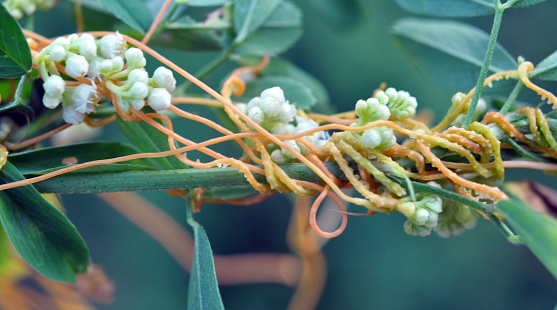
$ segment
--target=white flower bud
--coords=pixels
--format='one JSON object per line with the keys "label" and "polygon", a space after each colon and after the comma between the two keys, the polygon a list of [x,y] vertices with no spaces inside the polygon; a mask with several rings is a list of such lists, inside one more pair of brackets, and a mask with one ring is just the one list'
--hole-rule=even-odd
{"label": "white flower bud", "polygon": [[171,103],[171,95],[167,90],[166,88],[155,88],[153,89],[152,89],[148,97],[148,103],[150,107],[157,111],[168,109]]}
{"label": "white flower bud", "polygon": [[280,111],[278,117],[281,122],[288,123],[292,121],[293,121],[294,117],[297,113],[297,110],[295,106],[290,104],[283,104],[280,109]]}
{"label": "white flower bud", "polygon": [[127,97],[128,97],[135,99],[143,99],[148,96],[149,91],[148,87],[145,83],[137,82],[132,85],[132,86],[128,92],[126,92]]}
{"label": "white flower bud", "polygon": [[135,48],[133,48],[128,49],[125,53],[125,58],[127,62],[128,66],[128,68],[133,68],[137,69],[142,68],[146,65],[146,60],[141,49],[133,47]]}
{"label": "white flower bud", "polygon": [[306,119],[300,116],[295,116],[295,119],[297,123],[295,133],[301,133],[318,127],[318,125],[316,121],[310,119]]}
{"label": "white flower bud", "polygon": [[430,213],[429,215],[429,212],[427,210],[422,208],[423,209],[420,209],[416,210],[412,218],[414,223],[418,225],[423,225],[428,221]]}
{"label": "white flower bud", "polygon": [[111,59],[115,57],[122,57],[126,47],[125,43],[122,36],[118,32],[115,34],[110,34],[103,37],[97,42],[98,49],[99,55],[107,59]]}
{"label": "white flower bud", "polygon": [[145,106],[145,102],[144,99],[128,99],[129,102],[134,109],[139,111],[140,110]]}
{"label": "white flower bud", "polygon": [[261,94],[261,98],[264,98],[269,97],[275,99],[279,103],[283,103],[285,102],[285,98],[283,90],[279,87],[273,87],[263,91]]}
{"label": "white flower bud", "polygon": [[247,116],[258,124],[262,124],[265,119],[265,115],[261,108],[255,106],[248,110],[248,112]]}
{"label": "white flower bud", "polygon": [[83,56],[79,55],[71,55],[66,61],[66,65],[65,70],[68,75],[73,78],[82,77],[86,75],[89,69],[89,64],[87,60]]}
{"label": "white flower bud", "polygon": [[32,15],[36,10],[36,5],[34,3],[30,2],[25,5],[22,5],[23,10],[24,10],[27,15]]}
{"label": "white flower bud", "polygon": [[52,61],[59,62],[65,59],[67,51],[62,45],[53,45],[50,50],[49,53]]}
{"label": "white flower bud", "polygon": [[45,94],[43,97],[42,101],[44,106],[50,109],[53,109],[57,107],[62,101],[62,96],[56,97],[52,97]]}
{"label": "white flower bud", "polygon": [[114,74],[121,71],[123,69],[124,63],[123,59],[119,57],[114,57],[116,58],[102,60],[98,66],[100,73],[106,77],[109,77]]}
{"label": "white flower bud", "polygon": [[59,97],[61,97],[65,90],[66,85],[64,81],[60,76],[56,75],[52,75],[44,82],[43,87],[45,91],[45,96],[54,97],[54,98]]}
{"label": "white flower bud", "polygon": [[9,13],[16,19],[21,19],[23,16],[23,12],[19,9],[15,8],[11,8],[10,10],[9,8]]}
{"label": "white flower bud", "polygon": [[276,124],[270,128],[270,132],[277,135],[287,134],[291,134],[295,132],[295,128],[294,125],[290,124],[278,123]]}
{"label": "white flower bud", "polygon": [[254,97],[248,102],[247,107],[248,112],[251,108],[256,107],[260,107],[260,103],[261,99],[260,97]]}
{"label": "white flower bud", "polygon": [[267,117],[274,117],[278,115],[280,111],[280,108],[279,103],[276,99],[269,97],[262,97],[262,98],[259,104],[261,109],[265,113]]}
{"label": "white flower bud", "polygon": [[276,149],[278,150],[274,150],[271,154],[271,160],[276,163],[279,164],[283,164],[290,160],[284,156],[280,149]]}
{"label": "white flower bud", "polygon": [[133,84],[138,82],[144,84],[148,84],[148,74],[145,70],[141,69],[134,69],[129,73],[128,78],[126,82],[126,84],[130,83]]}
{"label": "white flower bud", "polygon": [[390,128],[383,126],[377,127],[365,130],[361,136],[361,140],[364,145],[365,146],[372,149],[385,150],[392,147],[396,142],[396,138]]}
{"label": "white flower bud", "polygon": [[75,106],[73,104],[63,105],[63,118],[66,123],[68,123],[76,125],[82,122],[83,122],[84,118],[85,118],[85,114],[77,111]]}
{"label": "white flower bud", "polygon": [[83,33],[79,39],[79,47],[78,51],[80,55],[84,56],[87,60],[90,60],[97,55],[97,48],[95,40],[93,36],[87,33]]}
{"label": "white flower bud", "polygon": [[157,88],[166,88],[170,93],[174,91],[176,87],[176,80],[173,76],[173,75],[172,71],[164,67],[160,67],[155,70],[155,71],[153,75],[153,80],[156,87]]}

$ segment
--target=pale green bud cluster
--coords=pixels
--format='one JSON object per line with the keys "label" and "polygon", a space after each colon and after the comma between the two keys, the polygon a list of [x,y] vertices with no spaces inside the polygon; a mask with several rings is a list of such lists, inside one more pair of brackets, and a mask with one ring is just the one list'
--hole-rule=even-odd
{"label": "pale green bud cluster", "polygon": [[24,14],[28,15],[32,15],[37,9],[44,10],[50,10],[59,0],[7,0],[2,2],[7,10],[14,18],[19,19],[23,18]]}
{"label": "pale green bud cluster", "polygon": [[[171,71],[163,67],[159,67],[150,79],[145,68],[146,60],[141,50],[137,48],[128,48],[122,36],[118,33],[108,35],[96,40],[92,35],[85,33],[79,36],[75,34],[65,37],[60,37],[34,57],[34,63],[39,66],[44,83],[45,94],[43,98],[43,104],[50,109],[56,108],[59,104],[63,103],[63,116],[66,123],[77,124],[83,121],[86,115],[94,111],[97,104],[102,99],[96,88],[96,83],[104,81],[107,88],[116,95],[118,104],[122,111],[129,112],[131,106],[138,111],[145,106],[145,100],[156,111],[167,109],[171,103],[171,93],[176,87],[176,82]],[[89,83],[76,86],[67,86],[56,66],[63,63],[65,73],[71,78],[87,78]]]}
{"label": "pale green bud cluster", "polygon": [[433,230],[441,237],[447,238],[453,235],[459,235],[468,229],[473,229],[476,225],[480,214],[468,206],[448,201],[444,204],[442,213],[439,216],[438,224]]}
{"label": "pale green bud cluster", "polygon": [[[255,97],[246,104],[240,102],[236,105],[241,111],[258,124],[273,134],[279,135],[288,134],[298,134],[318,127],[317,122],[296,115],[298,111],[295,105],[291,104],[285,98],[283,90],[279,87],[273,87],[263,91],[260,97]],[[270,144],[266,147],[271,153],[271,157],[274,162],[280,164],[295,161],[295,155],[274,144]],[[329,135],[326,131],[321,131],[302,137],[318,148],[324,145],[329,139]],[[293,140],[288,140],[283,142],[293,149],[296,153],[306,154],[311,151],[303,144]]]}
{"label": "pale green bud cluster", "polygon": [[416,98],[411,96],[408,92],[404,91],[398,91],[393,88],[388,88],[384,91],[380,91],[375,94],[374,98],[376,98],[383,104],[387,105],[389,109],[392,116],[397,119],[404,119],[412,117],[415,114],[417,106],[417,102]]}
{"label": "pale green bud cluster", "polygon": [[[400,209],[410,209],[414,208],[413,214],[409,217],[407,219],[404,224],[404,229],[407,234],[417,236],[426,236],[430,235],[433,228],[436,227],[439,219],[439,215],[442,211],[442,200],[440,197],[433,195],[424,193],[420,193],[416,195],[417,202],[413,202],[410,197],[403,198],[404,202]],[[440,187],[440,185],[432,181],[426,184],[437,187]]]}
{"label": "pale green bud cluster", "polygon": [[[370,98],[365,101],[360,99],[356,104],[355,111],[360,120],[354,126],[362,126],[378,120],[388,120],[391,115],[391,111],[386,105],[385,100],[381,101],[375,98]],[[355,136],[359,137],[365,147],[372,149],[385,150],[390,148],[395,145],[396,141],[393,131],[391,128],[384,126],[380,126],[365,130],[361,133],[354,133]]]}

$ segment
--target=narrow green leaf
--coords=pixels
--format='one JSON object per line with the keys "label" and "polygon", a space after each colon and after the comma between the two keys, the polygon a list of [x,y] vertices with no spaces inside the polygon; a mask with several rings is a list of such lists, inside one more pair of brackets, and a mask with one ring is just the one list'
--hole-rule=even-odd
{"label": "narrow green leaf", "polygon": [[188,296],[188,309],[198,309],[207,310],[224,309],[218,287],[215,270],[212,252],[208,238],[203,227],[196,222],[191,215],[191,207],[187,205],[188,211],[188,222],[193,229],[194,233],[195,244],[193,262],[189,281]]}
{"label": "narrow green leaf", "polygon": [[153,19],[149,10],[141,0],[98,0],[102,5],[116,17],[128,25],[144,34],[148,29]]}
{"label": "narrow green leaf", "polygon": [[[470,88],[474,86],[482,66],[489,39],[489,35],[481,29],[462,23],[452,21],[406,18],[395,23],[392,30],[395,41],[400,47],[428,78],[441,85],[453,88]],[[518,65],[517,61],[502,47],[497,43],[489,69],[490,73],[516,69]]]}
{"label": "narrow green leaf", "polygon": [[179,4],[185,4],[191,6],[197,6],[201,7],[212,6],[220,6],[232,0],[177,0],[176,3]]}
{"label": "narrow green leaf", "polygon": [[18,23],[11,15],[3,5],[0,5],[0,78],[15,78],[23,75],[31,68],[32,62],[31,52],[25,37]]}
{"label": "narrow green leaf", "polygon": [[[129,145],[113,142],[98,142],[94,143],[85,143],[58,147],[42,148],[8,155],[9,160],[19,171],[22,175],[45,173],[69,166],[69,164],[64,164],[64,160],[70,160],[76,163],[82,163],[97,160],[106,159],[140,153],[137,149]],[[152,163],[146,159],[138,159],[122,163],[99,166],[79,170],[80,173],[89,172],[110,172],[136,170],[148,170],[154,167]]]}
{"label": "narrow green leaf", "polygon": [[292,45],[302,35],[301,24],[302,14],[299,8],[291,2],[285,1],[280,3],[261,27],[255,32],[249,36],[237,47],[235,51],[241,54],[262,56],[268,54],[278,54],[284,51]]}
{"label": "narrow green leaf", "polygon": [[[168,136],[144,122],[127,122],[118,117],[117,124],[119,128],[129,141],[142,152],[158,152],[170,150],[168,143]],[[165,169],[181,169],[188,167],[174,156],[157,158],[152,159]],[[162,123],[158,119],[157,122]]]}
{"label": "narrow green leaf", "polygon": [[234,25],[237,35],[235,39],[235,43],[241,43],[250,35],[256,31],[260,27],[264,24],[279,4],[281,0],[237,0],[234,4]]}
{"label": "narrow green leaf", "polygon": [[407,11],[418,14],[441,17],[469,17],[493,14],[495,11],[494,1],[490,0],[396,0],[397,4]]}
{"label": "narrow green leaf", "polygon": [[254,81],[247,83],[245,92],[241,98],[246,102],[250,100],[251,98],[259,96],[263,90],[273,87],[278,86],[283,90],[286,98],[291,103],[295,103],[298,108],[307,109],[316,104],[317,100],[311,89],[293,78],[284,76],[269,76],[254,80]]}
{"label": "narrow green leaf", "polygon": [[499,213],[504,216],[511,226],[524,242],[553,275],[557,278],[557,220],[549,216],[534,211],[522,202],[516,199],[507,201],[505,200],[498,202],[497,207]]}
{"label": "narrow green leaf", "polygon": [[546,0],[519,0],[521,1],[518,1],[511,7],[518,8],[534,5],[543,2],[548,1]]}
{"label": "narrow green leaf", "polygon": [[530,77],[534,77],[538,79],[543,80],[557,81],[557,50],[550,55],[538,64],[535,68],[535,70],[530,73]]}
{"label": "narrow green leaf", "polygon": [[[69,282],[75,282],[75,274],[86,272],[89,261],[89,251],[84,241],[72,223],[67,219],[65,215],[43,198],[35,188],[29,185],[0,192],[0,220],[9,239],[23,259],[39,272],[53,280]],[[0,171],[0,183],[7,183],[24,179],[23,177],[11,163],[7,162]]]}

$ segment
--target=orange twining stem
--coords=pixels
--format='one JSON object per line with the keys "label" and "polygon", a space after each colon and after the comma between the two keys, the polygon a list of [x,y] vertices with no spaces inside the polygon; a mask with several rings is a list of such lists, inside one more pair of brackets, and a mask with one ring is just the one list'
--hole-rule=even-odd
{"label": "orange twining stem", "polygon": [[171,103],[176,104],[195,104],[207,106],[218,107],[223,107],[223,105],[220,101],[213,99],[197,97],[174,97],[171,99]]}
{"label": "orange twining stem", "polygon": [[24,148],[30,146],[48,138],[72,126],[72,124],[65,124],[55,129],[43,134],[28,140],[23,141],[18,143],[13,143],[6,141],[3,142],[7,149],[12,150],[16,150]]}
{"label": "orange twining stem", "polygon": [[482,154],[484,153],[482,147],[478,144],[467,139],[467,138],[457,134],[445,133],[435,133],[434,136],[435,136],[447,139],[448,141],[456,143],[468,149],[477,154]]}
{"label": "orange twining stem", "polygon": [[43,44],[47,45],[53,42],[55,40],[49,39],[34,32],[26,29],[22,29],[22,31],[26,37],[28,37],[43,43]]}
{"label": "orange twining stem", "polygon": [[[330,188],[327,184],[319,196],[315,200],[311,207],[309,220],[310,224],[313,229],[320,237],[327,238],[334,238],[340,235],[345,229],[347,225],[347,218],[346,209],[343,203],[338,196],[334,195],[329,195],[330,191]],[[318,225],[316,217],[319,207],[324,199],[328,195],[333,199],[339,208],[342,218],[340,226],[336,230],[332,232],[326,232],[320,229]]]}
{"label": "orange twining stem", "polygon": [[[170,156],[180,153],[194,150],[200,147],[208,146],[226,141],[229,141],[237,138],[248,137],[255,135],[254,133],[237,133],[237,134],[210,139],[194,145],[182,147],[174,150],[160,152],[133,154],[109,159],[97,160],[84,163],[78,164],[60,169],[46,174],[28,179],[0,185],[0,191],[26,185],[32,184],[60,175],[81,169],[94,166],[116,163],[143,158],[154,158]],[[254,172],[264,174],[264,170],[254,166]],[[217,166],[216,162],[213,167]]]}
{"label": "orange twining stem", "polygon": [[[170,110],[178,115],[188,119],[190,119],[206,125],[224,134],[228,135],[233,134],[233,132],[218,124],[210,120],[205,118],[185,111],[180,109],[173,105],[169,106],[169,110]],[[239,144],[246,154],[256,163],[261,165],[262,164],[261,160],[257,157],[244,141],[240,139],[234,140]]]}
{"label": "orange twining stem", "polygon": [[466,187],[467,188],[472,189],[493,199],[497,200],[508,199],[508,196],[497,187],[492,187],[474,182],[468,180],[461,177],[457,174],[446,167],[440,159],[432,153],[430,149],[426,146],[418,139],[416,139],[415,144],[419,149],[424,156],[426,158],[449,179],[456,183]]}
{"label": "orange twining stem", "polygon": [[141,42],[144,44],[147,44],[156,30],[158,26],[161,22],[170,5],[172,4],[173,0],[166,0],[163,4],[157,15],[151,25]]}

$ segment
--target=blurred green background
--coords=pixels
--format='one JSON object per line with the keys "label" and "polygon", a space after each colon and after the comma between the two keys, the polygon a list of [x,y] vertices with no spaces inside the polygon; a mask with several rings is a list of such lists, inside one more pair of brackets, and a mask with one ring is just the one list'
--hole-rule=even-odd
{"label": "blurred green background", "polygon": [[[491,223],[481,220],[477,228],[457,237],[443,239],[434,234],[427,238],[407,236],[402,229],[403,216],[378,214],[372,217],[350,217],[347,229],[341,236],[330,241],[324,248],[328,263],[328,280],[318,309],[553,309],[557,301],[557,283],[526,247],[510,245]],[[351,110],[356,100],[368,97],[381,82],[408,91],[417,98],[421,108],[427,107],[434,110],[438,120],[450,105],[450,98],[456,90],[443,89],[428,81],[404,57],[391,40],[389,30],[394,21],[409,14],[403,11],[392,1],[297,0],[304,13],[304,35],[284,56],[323,82],[337,111]],[[93,195],[65,195],[63,199],[69,216],[89,244],[94,262],[101,264],[116,286],[116,299],[110,306],[99,305],[98,309],[182,309],[186,307],[188,276],[160,245]],[[276,195],[263,203],[247,207],[207,204],[196,218],[205,227],[215,253],[220,255],[254,252],[287,252],[285,234],[292,207],[286,196]],[[557,1],[548,1],[534,7],[507,11],[504,16],[499,41],[514,56],[521,55],[535,64],[557,49]],[[285,309],[294,289],[278,285],[265,284],[220,287],[226,309]],[[74,32],[73,24],[64,10],[56,12],[41,13],[36,21],[41,33],[49,37]],[[163,192],[145,192],[144,196],[185,225],[184,200],[170,197]],[[191,73],[195,72],[216,54],[177,53],[170,50],[161,51]],[[196,141],[208,138],[211,133],[185,123],[177,131]],[[509,174],[510,179],[530,178],[550,184],[553,180],[540,173],[514,171]],[[211,75],[207,81],[217,88],[224,75],[235,66],[228,64]],[[490,31],[492,16],[462,20]],[[104,129],[103,138],[109,140],[123,139],[114,124]],[[57,23],[44,24],[40,21],[52,21],[52,14],[58,14]],[[550,90],[555,91],[555,85],[549,84]],[[195,132],[195,136],[189,137],[187,132]]]}

